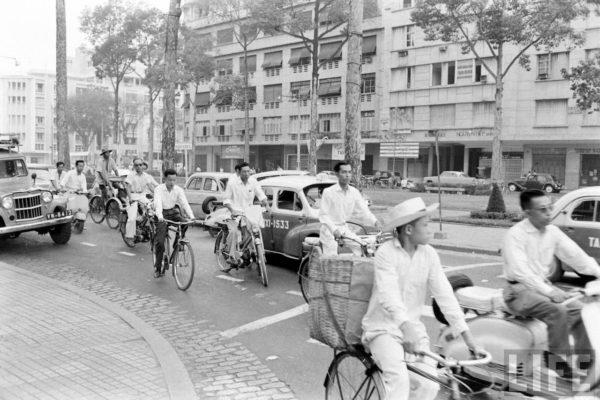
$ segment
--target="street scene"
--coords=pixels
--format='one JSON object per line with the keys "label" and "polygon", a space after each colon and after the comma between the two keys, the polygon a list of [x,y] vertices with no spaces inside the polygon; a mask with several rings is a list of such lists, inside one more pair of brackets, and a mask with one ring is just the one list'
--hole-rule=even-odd
{"label": "street scene", "polygon": [[599,0],[309,0],[32,0],[0,5],[0,67],[0,321],[0,400],[128,399],[337,399],[405,400],[600,399],[600,31]]}

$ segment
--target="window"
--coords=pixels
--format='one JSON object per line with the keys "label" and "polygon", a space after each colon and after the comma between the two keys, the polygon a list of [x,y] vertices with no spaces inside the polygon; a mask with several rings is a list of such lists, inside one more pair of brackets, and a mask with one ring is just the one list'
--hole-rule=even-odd
{"label": "window", "polygon": [[207,137],[209,134],[209,130],[210,122],[208,121],[196,121],[196,137]]}
{"label": "window", "polygon": [[217,31],[217,44],[219,45],[233,42],[233,28],[229,28]]}
{"label": "window", "polygon": [[204,179],[203,190],[207,191],[211,191],[215,192],[218,191],[218,187],[217,183],[214,179],[210,178],[206,178]]}
{"label": "window", "polygon": [[402,8],[411,8],[412,6],[412,0],[401,0],[402,4]]}
{"label": "window", "polygon": [[228,120],[217,120],[216,123],[216,130],[215,135],[218,136],[230,136],[232,133],[232,120],[230,119]]}
{"label": "window", "polygon": [[567,126],[567,99],[558,99],[554,100],[536,100],[536,126]]}
{"label": "window", "polygon": [[406,49],[407,48],[414,47],[415,37],[415,25],[408,25],[396,27],[392,29],[392,50]]}
{"label": "window", "polygon": [[280,135],[281,133],[281,117],[264,117],[263,120],[264,135]]}
{"label": "window", "polygon": [[35,150],[39,151],[44,150],[44,144],[42,143],[36,143],[35,146]]}
{"label": "window", "polygon": [[[252,55],[254,56],[248,56],[247,62],[248,66],[248,72],[249,74],[255,72],[256,72],[256,59],[257,59],[256,55]],[[244,57],[240,57],[239,59],[240,67],[240,74],[244,74],[245,73],[244,68]]]}
{"label": "window", "polygon": [[341,76],[336,78],[320,79],[319,83],[318,94],[320,96],[337,96],[341,94]]}
{"label": "window", "polygon": [[376,91],[376,77],[375,73],[370,73],[366,74],[362,74],[361,77],[361,93],[375,93]]}
{"label": "window", "polygon": [[414,107],[396,107],[390,109],[390,130],[400,130],[411,129],[413,126],[413,121]]}
{"label": "window", "polygon": [[442,63],[436,63],[432,64],[432,78],[431,85],[434,86],[438,86],[442,84]]}
{"label": "window", "polygon": [[329,43],[325,43],[321,45],[319,53],[319,62],[338,60],[342,58],[342,42],[331,42]]}
{"label": "window", "polygon": [[447,84],[452,86],[455,82],[456,66],[456,62],[452,61],[454,62],[451,62],[447,63]]}
{"label": "window", "polygon": [[36,135],[36,142],[43,142],[44,140],[44,133],[37,132]]}
{"label": "window", "polygon": [[362,111],[361,114],[361,131],[364,132],[370,132],[376,130],[375,127],[375,111]]}
{"label": "window", "polygon": [[432,64],[431,69],[431,86],[450,85],[455,84],[456,78],[456,61],[451,62],[437,63]]}
{"label": "window", "polygon": [[311,56],[309,50],[304,46],[292,49],[289,61],[289,66],[307,65],[311,63]]}
{"label": "window", "polygon": [[474,78],[475,82],[481,82],[482,80],[482,68],[485,68],[482,66],[482,62],[479,60],[475,60],[475,76]]}
{"label": "window", "polygon": [[455,104],[447,104],[445,105],[433,105],[429,107],[430,115],[430,128],[449,128],[454,127],[455,123]]}
{"label": "window", "polygon": [[594,200],[584,200],[578,205],[573,210],[571,214],[571,219],[574,221],[588,221],[592,222],[594,221],[598,222],[597,207],[597,202]]}
{"label": "window", "polygon": [[370,56],[376,55],[377,45],[377,36],[368,36],[363,38],[362,47],[362,51],[363,63],[365,57]]}
{"label": "window", "polygon": [[547,79],[549,75],[549,68],[550,58],[549,54],[541,54],[543,55],[538,55],[538,79]]}
{"label": "window", "polygon": [[27,176],[25,164],[22,160],[0,160],[0,178],[8,178],[18,176]]}
{"label": "window", "polygon": [[550,61],[550,66],[549,77],[553,79],[561,79],[563,78],[561,70],[569,68],[569,52],[561,52],[559,53],[555,53],[551,54]]}
{"label": "window", "polygon": [[406,27],[406,47],[413,47],[414,45],[414,37],[415,25],[409,25],[407,26]]}
{"label": "window", "polygon": [[44,90],[44,84],[42,83],[37,83],[36,88],[36,92],[38,93],[42,93]]}
{"label": "window", "polygon": [[281,210],[295,211],[297,212],[302,211],[302,204],[296,192],[288,190],[280,190],[278,193],[277,204],[277,208]]}
{"label": "window", "polygon": [[320,131],[325,133],[328,132],[341,132],[341,125],[340,116],[339,112],[334,114],[319,114]]}
{"label": "window", "polygon": [[290,85],[290,94],[293,99],[300,99],[305,100],[310,97],[310,81],[300,81],[298,82],[292,82]]}
{"label": "window", "polygon": [[473,103],[472,116],[472,123],[473,127],[490,127],[494,125],[495,102],[479,102],[477,103]]}
{"label": "window", "polygon": [[262,67],[264,69],[278,68],[277,69],[281,68],[282,64],[282,51],[277,51],[275,52],[266,53],[265,52]]}
{"label": "window", "polygon": [[289,129],[291,133],[308,133],[310,129],[310,115],[301,115],[299,120],[297,116],[290,116],[290,125]]}
{"label": "window", "polygon": [[36,116],[36,124],[44,124],[44,117],[42,116]]}
{"label": "window", "polygon": [[218,76],[222,76],[231,75],[233,72],[233,59],[229,58],[231,59],[225,59],[217,60],[217,64]]}
{"label": "window", "polygon": [[265,85],[264,88],[264,94],[263,99],[264,103],[277,103],[281,101],[282,95],[282,84],[278,84],[274,85]]}
{"label": "window", "polygon": [[192,180],[190,182],[187,187],[187,189],[194,190],[201,190],[202,186],[202,182],[203,178],[199,177],[200,178],[195,178]]}

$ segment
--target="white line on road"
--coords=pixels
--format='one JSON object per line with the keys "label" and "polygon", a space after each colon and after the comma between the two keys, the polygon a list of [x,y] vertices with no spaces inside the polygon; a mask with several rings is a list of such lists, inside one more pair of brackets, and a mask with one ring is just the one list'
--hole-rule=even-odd
{"label": "white line on road", "polygon": [[277,314],[262,318],[244,325],[234,328],[226,330],[220,333],[223,337],[232,338],[240,334],[257,330],[265,327],[303,314],[308,312],[308,304],[304,304]]}
{"label": "white line on road", "polygon": [[94,247],[96,247],[96,244],[85,242],[81,242],[79,243],[85,246]]}
{"label": "white line on road", "polygon": [[120,251],[122,252],[117,252],[120,254],[132,257],[136,255],[135,253],[126,252],[124,251]]}
{"label": "white line on road", "polygon": [[297,296],[302,296],[302,293],[300,291],[290,290],[285,292],[288,293],[286,294]]}
{"label": "white line on road", "polygon": [[234,282],[244,282],[244,280],[225,275],[217,275],[216,277],[220,279],[226,280]]}
{"label": "white line on road", "polygon": [[449,267],[445,266],[444,268],[444,272],[451,272],[469,269],[479,268],[493,266],[498,266],[503,264],[499,262],[492,262],[490,263],[483,263],[471,264],[460,266]]}

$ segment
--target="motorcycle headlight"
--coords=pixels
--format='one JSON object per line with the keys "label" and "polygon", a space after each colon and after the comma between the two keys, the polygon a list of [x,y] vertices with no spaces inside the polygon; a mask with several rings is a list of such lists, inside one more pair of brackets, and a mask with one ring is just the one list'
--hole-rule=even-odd
{"label": "motorcycle headlight", "polygon": [[53,196],[51,192],[42,192],[42,200],[47,203],[51,202],[53,198]]}
{"label": "motorcycle headlight", "polygon": [[2,199],[2,207],[6,209],[11,209],[13,206],[13,201],[12,197],[8,196]]}

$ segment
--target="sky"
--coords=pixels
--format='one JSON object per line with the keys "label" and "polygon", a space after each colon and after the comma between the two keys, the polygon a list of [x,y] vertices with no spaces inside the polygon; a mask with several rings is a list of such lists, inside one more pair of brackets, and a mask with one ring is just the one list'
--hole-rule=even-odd
{"label": "sky", "polygon": [[[56,26],[55,0],[0,0],[0,66],[5,68],[13,66],[15,61],[7,57],[17,58],[20,67],[26,70],[31,69],[55,69],[55,48]],[[72,56],[78,46],[85,42],[85,37],[79,30],[79,19],[82,12],[86,7],[93,7],[109,0],[65,0],[66,6],[67,34],[67,55]],[[146,0],[142,1],[130,0],[141,5],[147,5],[156,7],[164,11],[168,10],[169,0]]]}

